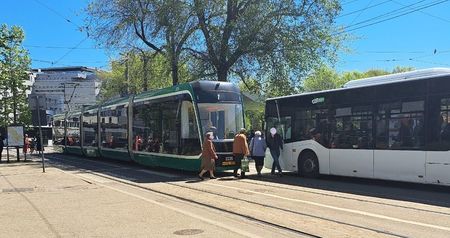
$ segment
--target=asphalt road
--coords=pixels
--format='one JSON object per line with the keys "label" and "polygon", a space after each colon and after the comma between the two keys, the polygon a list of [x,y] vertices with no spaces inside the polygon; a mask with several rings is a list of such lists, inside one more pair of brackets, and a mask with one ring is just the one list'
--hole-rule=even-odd
{"label": "asphalt road", "polygon": [[[228,173],[220,173],[218,179],[199,181],[194,173],[165,169],[147,168],[134,164],[53,154],[47,156],[50,173],[55,173],[59,181],[49,181],[37,174],[38,162],[31,162],[28,170],[20,170],[26,163],[1,164],[0,174],[3,178],[0,182],[3,191],[0,195],[7,204],[22,200],[29,201],[27,206],[35,207],[32,221],[40,220],[39,226],[45,227],[42,238],[49,234],[58,237],[112,236],[153,237],[175,237],[187,235],[194,237],[428,237],[450,237],[450,189],[446,187],[326,176],[320,179],[307,179],[288,174],[280,178],[266,174],[261,179],[253,173],[246,179],[235,179]],[[9,235],[27,237],[38,234],[19,227],[23,222],[19,216],[6,223],[15,229],[7,229]],[[0,217],[3,227],[11,215],[25,208],[23,203],[16,203],[13,207],[0,211]],[[37,183],[32,191],[22,190],[30,187],[25,181],[31,181]],[[25,180],[23,172],[36,168]]]}

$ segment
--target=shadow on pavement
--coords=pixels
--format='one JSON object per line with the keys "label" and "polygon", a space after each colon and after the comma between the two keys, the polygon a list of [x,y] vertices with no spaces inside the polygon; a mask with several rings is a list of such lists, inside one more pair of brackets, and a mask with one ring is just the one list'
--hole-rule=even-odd
{"label": "shadow on pavement", "polygon": [[[267,173],[260,177],[253,175],[248,176],[250,184],[252,180],[272,182],[278,184],[293,185],[292,189],[310,188],[319,190],[337,192],[395,200],[402,201],[413,202],[444,207],[450,207],[450,187],[446,186],[419,184],[403,182],[368,179],[334,176],[325,176],[315,179],[300,177],[295,173],[285,173],[283,177],[274,176]],[[270,184],[267,186],[278,186],[275,184]]]}

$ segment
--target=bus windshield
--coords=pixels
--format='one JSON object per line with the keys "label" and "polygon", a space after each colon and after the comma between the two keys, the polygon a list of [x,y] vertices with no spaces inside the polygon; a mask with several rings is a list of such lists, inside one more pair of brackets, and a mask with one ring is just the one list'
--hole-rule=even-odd
{"label": "bus windshield", "polygon": [[199,110],[201,127],[204,134],[210,131],[214,133],[214,139],[233,139],[235,134],[243,127],[243,110],[241,104],[229,104],[207,103],[199,103],[198,106]]}

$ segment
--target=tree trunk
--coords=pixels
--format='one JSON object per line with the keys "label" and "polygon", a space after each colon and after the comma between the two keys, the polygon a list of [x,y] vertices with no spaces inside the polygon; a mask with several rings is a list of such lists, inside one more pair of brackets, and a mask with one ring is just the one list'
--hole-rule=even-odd
{"label": "tree trunk", "polygon": [[178,85],[179,81],[178,74],[178,61],[175,57],[171,57],[171,66],[172,78],[173,86]]}
{"label": "tree trunk", "polygon": [[147,91],[148,89],[148,64],[149,58],[148,60],[147,54],[146,56],[144,52],[143,57],[143,70],[144,74],[143,85],[143,91]]}
{"label": "tree trunk", "polygon": [[227,82],[228,71],[228,67],[222,65],[218,68],[217,73],[218,81]]}

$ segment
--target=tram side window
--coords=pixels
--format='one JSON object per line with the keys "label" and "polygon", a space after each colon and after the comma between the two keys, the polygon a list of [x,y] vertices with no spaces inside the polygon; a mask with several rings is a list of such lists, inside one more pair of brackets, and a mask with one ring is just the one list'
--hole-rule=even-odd
{"label": "tram side window", "polygon": [[409,102],[400,102],[384,104],[380,104],[378,109],[376,133],[377,137],[376,144],[376,149],[398,149],[409,150],[419,149],[424,146],[424,101],[413,101]]}
{"label": "tram side window", "polygon": [[75,117],[71,118],[68,118],[67,133],[67,145],[70,146],[80,146],[80,136],[79,117]]}
{"label": "tram side window", "polygon": [[372,142],[372,111],[370,106],[360,106],[356,107],[350,107],[338,108],[335,110],[334,127],[332,124],[331,143],[331,148],[346,149],[367,149],[371,148]]}
{"label": "tram side window", "polygon": [[201,153],[201,149],[198,128],[197,121],[194,110],[193,103],[190,101],[182,101],[181,108],[181,129],[180,150],[180,154],[185,155],[197,155]]}
{"label": "tram side window", "polygon": [[161,153],[170,154],[179,154],[178,147],[179,143],[180,125],[181,101],[177,100],[171,100],[161,103],[162,129],[162,146]]}
{"label": "tram side window", "polygon": [[133,135],[133,150],[137,151],[152,152],[161,153],[161,111],[159,103],[152,103],[149,101],[136,103],[133,109],[133,129],[132,127]]}
{"label": "tram side window", "polygon": [[88,112],[83,114],[83,146],[96,146],[97,144],[97,114]]}
{"label": "tram side window", "polygon": [[127,128],[128,123],[127,120],[127,112],[128,108],[124,105],[120,105],[112,108],[107,108],[102,110],[100,114],[101,118],[101,131],[102,147],[108,148],[125,150],[128,149]]}
{"label": "tram side window", "polygon": [[54,144],[57,145],[64,145],[64,128],[63,124],[61,120],[58,120],[54,122],[53,131],[53,136]]}

